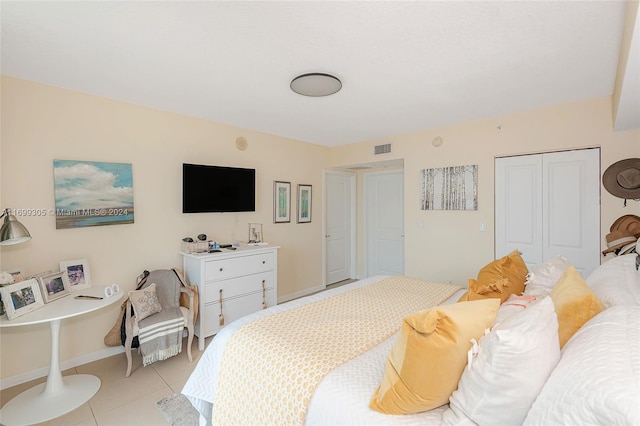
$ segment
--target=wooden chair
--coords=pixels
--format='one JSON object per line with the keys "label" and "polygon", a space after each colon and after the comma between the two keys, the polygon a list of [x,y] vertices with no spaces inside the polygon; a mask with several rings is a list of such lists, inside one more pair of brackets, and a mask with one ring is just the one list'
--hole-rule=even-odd
{"label": "wooden chair", "polygon": [[[184,328],[187,328],[188,335],[187,352],[189,362],[193,361],[191,348],[194,334],[194,326],[196,307],[194,300],[194,292],[186,286],[181,273],[173,268],[165,270],[145,271],[137,280],[137,290],[144,289],[155,283],[155,288],[157,296],[165,316],[177,318],[181,315],[184,320]],[[125,329],[126,333],[125,346],[125,351],[127,359],[127,369],[125,377],[130,377],[132,365],[131,350],[134,337],[138,337],[140,327],[145,327],[145,322],[160,313],[144,318],[139,325],[136,317],[132,315],[132,303],[130,298],[126,300]],[[180,297],[181,293],[187,294],[188,298],[187,306],[180,306]]]}

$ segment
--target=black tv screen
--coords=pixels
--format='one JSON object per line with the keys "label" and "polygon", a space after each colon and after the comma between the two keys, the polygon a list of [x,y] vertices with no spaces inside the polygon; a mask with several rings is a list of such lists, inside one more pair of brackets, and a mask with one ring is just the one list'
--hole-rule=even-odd
{"label": "black tv screen", "polygon": [[224,212],[234,212],[255,211],[255,169],[227,167],[183,163],[183,213]]}

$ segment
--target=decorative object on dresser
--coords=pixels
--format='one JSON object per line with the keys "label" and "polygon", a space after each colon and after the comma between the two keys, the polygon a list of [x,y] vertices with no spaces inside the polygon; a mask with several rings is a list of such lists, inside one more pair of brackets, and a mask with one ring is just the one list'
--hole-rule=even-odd
{"label": "decorative object on dresser", "polygon": [[249,223],[249,234],[248,243],[252,244],[253,243],[260,243],[264,241],[263,231],[263,227],[261,223]]}
{"label": "decorative object on dresser", "polygon": [[198,348],[204,350],[204,338],[218,333],[224,324],[228,324],[241,317],[263,309],[264,305],[271,307],[277,304],[277,246],[261,245],[259,246],[240,246],[236,251],[205,254],[182,253],[184,273],[187,281],[198,286],[200,314],[195,325],[195,334],[198,338]]}
{"label": "decorative object on dresser", "polygon": [[70,294],[70,287],[66,270],[38,276],[38,280],[45,304]]}
{"label": "decorative object on dresser", "polygon": [[290,221],[291,186],[291,182],[274,181],[274,223],[289,223]]}
{"label": "decorative object on dresser", "polygon": [[59,261],[60,271],[66,271],[68,276],[70,286],[72,291],[91,287],[90,269],[87,259],[77,259],[75,260]]}
{"label": "decorative object on dresser", "polygon": [[297,221],[299,223],[311,223],[312,201],[312,185],[298,184],[298,198]]}

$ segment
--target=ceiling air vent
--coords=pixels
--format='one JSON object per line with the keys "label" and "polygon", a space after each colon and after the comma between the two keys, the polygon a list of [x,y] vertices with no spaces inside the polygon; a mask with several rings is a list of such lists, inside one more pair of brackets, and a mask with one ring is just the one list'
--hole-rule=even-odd
{"label": "ceiling air vent", "polygon": [[389,153],[391,152],[391,145],[389,142],[388,144],[378,145],[374,147],[374,155]]}

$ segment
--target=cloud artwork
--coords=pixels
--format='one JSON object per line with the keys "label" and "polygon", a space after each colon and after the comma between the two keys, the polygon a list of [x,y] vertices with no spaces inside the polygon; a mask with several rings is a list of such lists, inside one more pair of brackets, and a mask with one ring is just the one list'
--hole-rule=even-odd
{"label": "cloud artwork", "polygon": [[116,163],[58,160],[54,160],[55,201],[56,205],[56,229],[115,224],[134,223],[132,166],[130,163]]}

